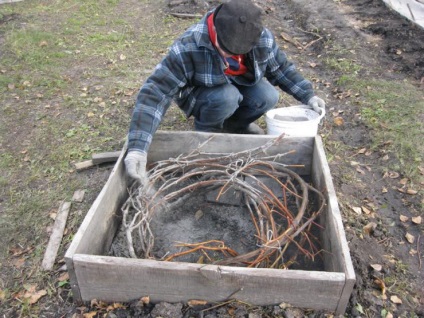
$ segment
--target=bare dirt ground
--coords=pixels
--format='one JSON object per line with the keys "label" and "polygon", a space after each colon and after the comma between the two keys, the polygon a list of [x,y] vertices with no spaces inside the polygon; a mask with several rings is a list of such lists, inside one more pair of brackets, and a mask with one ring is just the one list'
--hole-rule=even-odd
{"label": "bare dirt ground", "polygon": [[[337,86],[341,73],[327,68],[320,62],[327,57],[337,54],[343,59],[354,61],[363,66],[360,71],[363,76],[409,81],[415,85],[417,90],[424,90],[424,31],[388,9],[382,1],[374,0],[316,1],[298,0],[279,1],[275,0],[257,0],[258,5],[265,11],[265,23],[274,33],[281,46],[304,74],[312,79],[319,95],[326,99],[328,106],[327,120],[320,129],[325,136],[326,149],[343,217],[346,233],[357,278],[356,284],[345,317],[424,317],[424,275],[422,267],[422,259],[424,252],[423,225],[411,222],[411,218],[422,215],[422,197],[399,191],[402,187],[402,176],[388,172],[385,168],[392,159],[387,157],[384,144],[370,152],[372,140],[370,129],[360,119],[355,92],[345,92]],[[138,302],[112,308],[95,302],[78,307],[72,303],[69,287],[63,286],[56,295],[42,298],[39,304],[39,317],[235,317],[331,317],[330,313],[315,312],[308,310],[276,306],[264,307],[251,307],[245,304],[234,303],[207,311],[200,311],[206,307],[189,307],[185,304],[156,304],[142,305]],[[219,1],[146,2],[144,10],[158,14],[180,13],[189,14],[202,14]],[[87,185],[99,190],[106,179],[110,167],[85,172]],[[169,112],[162,125],[175,130],[192,130],[192,121],[180,121],[175,112]],[[18,317],[20,312],[0,307],[5,311],[4,317]],[[341,126],[334,123],[335,114],[342,114],[345,123]],[[1,281],[6,285],[9,270],[5,267]],[[405,238],[407,232],[416,240],[412,244]],[[286,106],[294,102],[283,99],[282,104]],[[95,197],[95,193],[85,199],[92,202]],[[400,214],[409,218],[401,222]],[[359,212],[355,207],[363,207]]]}

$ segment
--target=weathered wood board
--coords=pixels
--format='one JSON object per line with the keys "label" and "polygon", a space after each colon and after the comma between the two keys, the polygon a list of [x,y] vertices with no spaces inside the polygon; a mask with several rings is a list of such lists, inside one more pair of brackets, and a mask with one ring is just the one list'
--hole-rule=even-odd
{"label": "weathered wood board", "polygon": [[55,260],[62,240],[68,216],[71,206],[71,202],[62,202],[57,215],[55,221],[51,235],[46,249],[42,263],[42,268],[45,270],[52,270],[54,265]]}
{"label": "weathered wood board", "polygon": [[[65,256],[75,300],[86,301],[93,299],[108,301],[128,301],[150,295],[151,301],[183,302],[193,299],[201,299],[213,302],[234,298],[256,305],[267,305],[285,302],[298,307],[332,311],[339,314],[344,312],[353,288],[355,278],[335,193],[320,137],[293,137],[284,139],[281,143],[270,148],[267,152],[271,155],[295,150],[295,154],[284,157],[284,162],[288,164],[301,164],[305,167],[292,169],[302,175],[310,175],[315,186],[325,192],[329,203],[320,222],[324,227],[322,242],[323,248],[328,252],[323,254],[326,268],[324,272],[295,270],[257,269],[223,266],[123,258],[105,256],[119,224],[120,206],[127,195],[127,181],[123,162],[125,148],[122,152],[106,184],[88,212],[82,224]],[[202,145],[201,152],[218,154],[242,151],[263,145],[276,136],[264,136],[215,134],[192,132],[157,132],[150,149],[148,161],[153,162],[177,156],[195,149]]]}

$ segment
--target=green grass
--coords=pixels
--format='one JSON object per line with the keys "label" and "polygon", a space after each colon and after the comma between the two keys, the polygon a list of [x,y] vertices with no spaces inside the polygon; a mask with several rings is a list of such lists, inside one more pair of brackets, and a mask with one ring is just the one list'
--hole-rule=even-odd
{"label": "green grass", "polygon": [[[14,294],[22,290],[22,281],[30,282],[57,293],[51,286],[55,284],[55,273],[44,273],[38,270],[49,235],[46,229],[54,223],[49,214],[56,211],[63,200],[70,200],[76,189],[87,189],[87,202],[73,204],[67,224],[69,231],[64,237],[59,253],[62,257],[81,221],[86,211],[103,184],[91,179],[92,171],[76,173],[74,163],[89,159],[94,152],[120,150],[127,132],[136,92],[149,71],[153,69],[175,37],[194,21],[176,19],[159,14],[151,23],[139,23],[139,19],[151,19],[152,15],[143,14],[127,6],[122,6],[119,0],[55,0],[50,1],[24,1],[9,5],[0,5],[0,19],[7,16],[12,19],[0,24],[1,43],[0,64],[0,189],[1,203],[0,234],[5,240],[0,246],[0,259],[6,259],[10,256],[9,249],[16,246],[35,247],[26,257],[25,272],[31,273],[31,277],[22,276],[22,269],[7,267],[11,277],[15,277],[1,286],[0,291],[7,291],[8,306],[15,306],[23,316],[37,316],[38,306],[9,299]],[[2,268],[6,263],[0,262]]]}
{"label": "green grass", "polygon": [[393,81],[389,81],[378,79],[368,79],[344,76],[340,82],[343,86],[360,93],[359,104],[362,117],[365,122],[371,130],[373,141],[372,147],[376,149],[384,145],[392,156],[398,159],[390,168],[400,172],[411,178],[416,179],[419,175],[418,166],[422,163],[423,159],[424,147],[422,141],[422,133],[424,129],[423,119],[424,102],[421,91],[415,86],[407,82]]}

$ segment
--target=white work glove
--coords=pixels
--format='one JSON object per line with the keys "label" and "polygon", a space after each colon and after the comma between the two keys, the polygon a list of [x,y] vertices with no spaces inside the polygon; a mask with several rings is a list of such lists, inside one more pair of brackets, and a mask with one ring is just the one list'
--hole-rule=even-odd
{"label": "white work glove", "polygon": [[147,180],[146,168],[147,160],[147,155],[138,151],[129,151],[126,156],[125,160],[124,160],[126,168],[127,174],[132,178],[139,181],[142,185],[145,185]]}
{"label": "white work glove", "polygon": [[321,115],[324,111],[325,113],[325,105],[326,105],[324,100],[316,96],[312,96],[314,97],[310,98],[307,104],[316,112]]}

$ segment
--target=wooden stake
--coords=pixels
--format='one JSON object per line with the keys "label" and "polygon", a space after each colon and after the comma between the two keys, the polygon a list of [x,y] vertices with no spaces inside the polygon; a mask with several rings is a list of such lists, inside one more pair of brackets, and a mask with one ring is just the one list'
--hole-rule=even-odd
{"label": "wooden stake", "polygon": [[24,1],[22,0],[0,0],[0,4],[4,4],[8,3],[19,2]]}
{"label": "wooden stake", "polygon": [[93,164],[97,165],[98,164],[110,162],[116,162],[119,157],[121,153],[121,151],[115,151],[113,152],[107,152],[95,154],[92,155],[92,160]]}
{"label": "wooden stake", "polygon": [[42,268],[49,271],[52,270],[63,235],[67,219],[71,206],[71,202],[63,202],[60,207],[57,215],[55,221],[52,233],[50,237],[42,263]]}
{"label": "wooden stake", "polygon": [[75,167],[77,171],[79,171],[90,168],[94,165],[92,160],[86,160],[88,161],[78,162],[80,163],[75,163]]}

